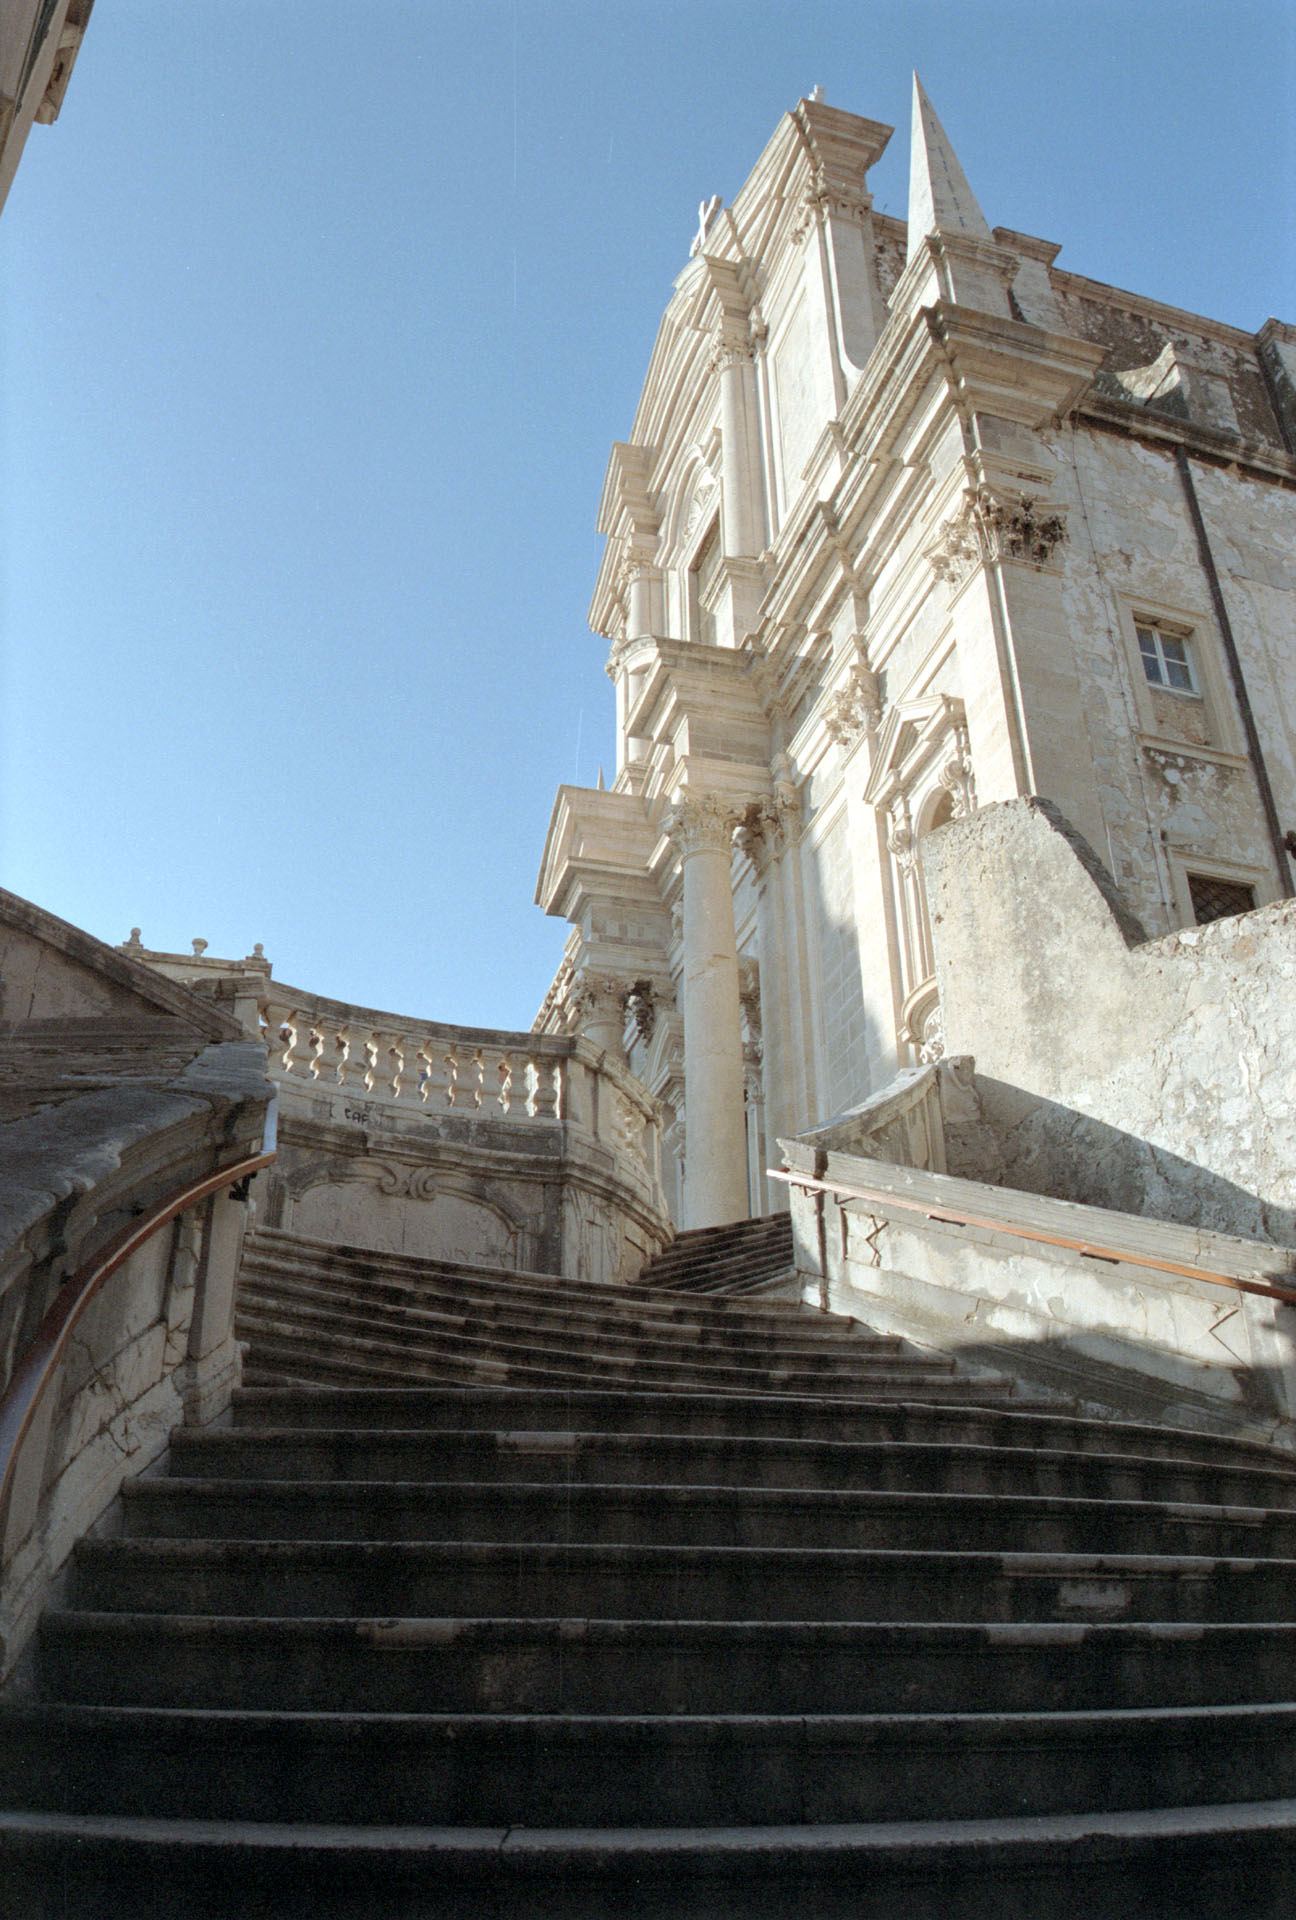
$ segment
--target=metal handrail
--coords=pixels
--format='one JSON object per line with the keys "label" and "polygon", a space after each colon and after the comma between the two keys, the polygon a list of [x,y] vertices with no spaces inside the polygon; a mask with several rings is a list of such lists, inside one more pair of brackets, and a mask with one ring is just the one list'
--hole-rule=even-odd
{"label": "metal handrail", "polygon": [[33,1337],[20,1356],[0,1404],[0,1532],[4,1524],[19,1456],[44,1394],[85,1311],[109,1279],[150,1238],[179,1215],[215,1193],[251,1177],[275,1160],[273,1102],[267,1116],[262,1151],[242,1158],[176,1192],[113,1236],[91,1260],[60,1286]]}
{"label": "metal handrail", "polygon": [[919,1213],[935,1223],[977,1227],[1014,1236],[1027,1241],[1060,1247],[1103,1261],[1126,1264],[1216,1284],[1229,1289],[1296,1305],[1296,1290],[1257,1281],[1245,1280],[1196,1265],[1175,1262],[1088,1240],[1079,1240],[941,1203],[937,1204],[843,1181],[824,1181],[785,1169],[767,1169],[769,1176],[804,1190],[862,1200],[876,1206],[881,1213],[893,1209]]}

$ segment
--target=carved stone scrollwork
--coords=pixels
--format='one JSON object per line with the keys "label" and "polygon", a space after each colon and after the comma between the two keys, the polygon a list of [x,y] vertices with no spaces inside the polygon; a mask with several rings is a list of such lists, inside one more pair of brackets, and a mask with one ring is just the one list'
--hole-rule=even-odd
{"label": "carved stone scrollwork", "polygon": [[718,495],[718,481],[709,468],[703,467],[698,475],[682,528],[682,537],[687,540],[710,511]]}
{"label": "carved stone scrollwork", "polygon": [[963,819],[977,809],[976,792],[968,732],[965,724],[957,723],[953,731],[953,751],[940,772],[939,783],[951,796],[953,819]]}
{"label": "carved stone scrollwork", "polygon": [[881,701],[877,675],[865,664],[859,663],[851,668],[841,688],[831,697],[825,710],[824,723],[830,738],[838,745],[850,749],[864,736],[870,736],[876,731],[881,715]]}
{"label": "carved stone scrollwork", "polygon": [[888,813],[887,847],[897,865],[906,876],[913,875],[917,859],[917,842],[910,815],[907,801],[902,794],[892,804]]}
{"label": "carved stone scrollwork", "polygon": [[748,1065],[759,1066],[763,1053],[759,961],[747,956],[739,961],[739,992],[743,1034],[743,1056]]}
{"label": "carved stone scrollwork", "polygon": [[943,1009],[937,1000],[922,1022],[918,1056],[921,1064],[931,1064],[943,1057],[945,1048]]}
{"label": "carved stone scrollwork", "polygon": [[778,815],[772,801],[751,801],[744,810],[737,826],[734,837],[739,848],[757,870],[762,871],[779,848],[780,830]]}
{"label": "carved stone scrollwork", "polygon": [[658,993],[653,983],[647,979],[637,979],[624,991],[623,1006],[626,1017],[633,1021],[637,1041],[644,1043],[650,1040],[655,1029]]}
{"label": "carved stone scrollwork", "polygon": [[1015,561],[1038,567],[1046,566],[1067,535],[1065,513],[1053,510],[1031,496],[1019,493],[999,493],[986,486],[966,493],[960,512],[944,524],[927,557],[937,577],[958,584],[975,566],[991,561]]}
{"label": "carved stone scrollwork", "polygon": [[701,851],[728,850],[743,816],[733,802],[721,795],[704,792],[684,792],[663,820],[663,828],[683,857]]}

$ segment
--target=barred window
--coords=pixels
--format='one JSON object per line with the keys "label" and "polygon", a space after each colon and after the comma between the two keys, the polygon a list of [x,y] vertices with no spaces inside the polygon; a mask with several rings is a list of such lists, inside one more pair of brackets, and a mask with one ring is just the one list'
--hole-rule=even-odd
{"label": "barred window", "polygon": [[1200,925],[1251,911],[1256,906],[1255,891],[1252,886],[1209,875],[1190,873],[1186,877],[1196,923]]}

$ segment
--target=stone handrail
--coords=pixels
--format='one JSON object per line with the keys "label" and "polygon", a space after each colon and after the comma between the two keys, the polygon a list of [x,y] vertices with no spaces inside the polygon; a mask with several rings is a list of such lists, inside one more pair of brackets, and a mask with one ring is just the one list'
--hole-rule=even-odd
{"label": "stone handrail", "polygon": [[139,1473],[159,1455],[174,1424],[203,1424],[224,1412],[240,1369],[231,1316],[245,1209],[227,1191],[268,1165],[273,1155],[273,1096],[260,1047],[238,1039],[206,1047],[186,1066],[76,1095],[8,1124],[0,1148],[0,1357],[8,1371],[0,1418],[0,1683],[10,1676],[70,1547],[111,1503],[126,1472]]}

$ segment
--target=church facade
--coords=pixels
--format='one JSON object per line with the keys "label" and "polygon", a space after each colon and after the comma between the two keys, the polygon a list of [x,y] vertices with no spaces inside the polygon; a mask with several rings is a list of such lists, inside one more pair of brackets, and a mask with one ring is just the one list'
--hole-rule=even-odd
{"label": "church facade", "polygon": [[[613,447],[597,523],[607,539],[590,621],[609,642],[620,746],[610,789],[560,788],[544,849],[537,901],[573,929],[536,1027],[580,1034],[626,1061],[664,1110],[664,1180],[680,1225],[705,1226],[783,1204],[767,1173],[778,1143],[860,1105],[903,1070],[968,1047],[942,1009],[943,927],[928,898],[923,846],[949,824],[1037,795],[1096,863],[1136,943],[1272,905],[1291,896],[1296,819],[1296,329],[1272,319],[1252,335],[1059,270],[1056,244],[988,224],[928,98],[915,80],[908,223],[874,210],[867,179],[892,130],[810,99],[785,116],[731,208],[710,201],[662,322],[629,438]],[[1046,936],[1053,903],[1026,903]]]}

